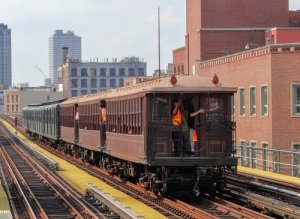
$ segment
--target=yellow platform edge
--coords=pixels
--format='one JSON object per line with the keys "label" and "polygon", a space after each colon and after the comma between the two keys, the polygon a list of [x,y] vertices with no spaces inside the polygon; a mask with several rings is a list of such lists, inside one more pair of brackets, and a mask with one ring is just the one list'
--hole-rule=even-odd
{"label": "yellow platform edge", "polygon": [[[146,219],[161,219],[166,217],[161,214],[157,211],[153,209],[122,192],[121,192],[102,181],[94,177],[82,170],[62,159],[50,153],[28,139],[24,136],[18,132],[17,136],[25,142],[32,147],[37,150],[59,163],[59,169],[57,172],[61,177],[73,187],[77,190],[76,191],[83,195],[85,194],[86,188],[85,183],[91,183],[95,186],[101,189],[109,194],[124,205],[130,208],[140,216],[144,217]],[[9,129],[13,132],[15,131],[15,128],[2,119],[0,119],[1,122]]]}
{"label": "yellow platform edge", "polygon": [[238,174],[239,172],[243,173],[247,173],[258,176],[266,177],[266,178],[278,180],[290,183],[298,184],[299,188],[300,186],[300,178],[289,176],[281,174],[273,173],[272,172],[255,169],[239,166],[238,165],[237,170]]}

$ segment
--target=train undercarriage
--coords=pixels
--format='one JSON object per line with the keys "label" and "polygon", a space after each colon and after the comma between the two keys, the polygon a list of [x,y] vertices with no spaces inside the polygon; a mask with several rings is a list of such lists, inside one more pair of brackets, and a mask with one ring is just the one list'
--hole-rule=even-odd
{"label": "train undercarriage", "polygon": [[91,151],[83,148],[75,144],[66,143],[61,141],[56,141],[30,133],[28,134],[35,139],[39,140],[54,148],[64,152],[69,155],[79,158],[83,161],[98,166],[103,169],[107,170],[110,175],[115,175],[125,181],[127,180],[136,183],[145,189],[153,192],[158,195],[165,196],[174,192],[183,191],[193,192],[195,196],[199,197],[205,193],[214,196],[222,193],[226,185],[225,171],[231,168],[225,166],[217,167],[192,167],[158,166],[151,166],[144,164],[138,164],[119,159],[102,152]]}

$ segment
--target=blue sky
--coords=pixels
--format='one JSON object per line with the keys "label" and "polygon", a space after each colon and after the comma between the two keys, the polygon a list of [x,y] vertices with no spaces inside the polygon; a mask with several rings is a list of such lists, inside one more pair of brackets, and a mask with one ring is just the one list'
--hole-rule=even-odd
{"label": "blue sky", "polygon": [[[25,0],[1,0],[0,15],[0,23],[6,23],[12,31],[12,61],[13,83],[26,82],[30,82],[31,86],[42,85],[44,78],[35,67],[36,64],[48,74],[48,37],[53,34],[54,29],[71,30],[77,35],[82,36],[82,57],[85,61],[91,58],[99,58],[101,61],[105,57],[120,59],[125,56],[137,56],[143,58],[148,64],[148,76],[158,67],[157,42],[157,6],[160,5],[161,15],[161,64],[172,62],[172,50],[184,45],[185,23],[185,0]],[[290,10],[300,9],[300,0],[290,0]]]}

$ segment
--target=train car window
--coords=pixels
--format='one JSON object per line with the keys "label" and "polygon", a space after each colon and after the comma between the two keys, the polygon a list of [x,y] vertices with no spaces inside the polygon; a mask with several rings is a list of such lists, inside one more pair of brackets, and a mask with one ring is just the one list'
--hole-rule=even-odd
{"label": "train car window", "polygon": [[164,95],[159,95],[161,96],[155,96],[153,100],[152,109],[152,122],[160,122],[158,123],[165,122],[170,122],[170,105],[168,99],[168,97]]}
{"label": "train car window", "polygon": [[108,102],[107,115],[107,128],[108,132],[118,133],[118,134],[141,135],[142,133],[142,128],[141,127],[142,123],[141,121],[142,117],[142,113],[141,106],[142,98],[133,98],[135,99],[124,100],[118,101]]}

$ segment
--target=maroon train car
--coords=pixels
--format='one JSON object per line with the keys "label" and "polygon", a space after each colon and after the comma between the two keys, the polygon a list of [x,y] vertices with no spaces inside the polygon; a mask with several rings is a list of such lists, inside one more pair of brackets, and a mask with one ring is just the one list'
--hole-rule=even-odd
{"label": "maroon train car", "polygon": [[[211,78],[195,76],[176,76],[176,81],[170,77],[160,78],[127,87],[119,88],[98,93],[70,98],[60,104],[61,137],[65,150],[76,154],[84,159],[107,169],[111,173],[124,178],[136,178],[141,185],[156,192],[165,193],[175,185],[177,190],[180,186],[184,188],[192,188],[197,195],[205,188],[210,188],[212,194],[225,188],[224,170],[236,170],[237,159],[234,155],[234,148],[233,141],[235,130],[235,126],[231,116],[231,98],[237,89],[220,84],[213,84]],[[192,96],[194,109],[204,108],[205,112],[195,116],[195,124],[197,137],[194,154],[185,154],[181,149],[179,155],[174,153],[174,140],[171,133],[178,131],[182,134],[181,139],[185,133],[181,131],[181,127],[173,127],[171,123],[171,108],[174,100],[179,97],[183,100],[183,109]],[[107,105],[106,142],[104,147],[100,147],[100,111],[99,104],[101,99],[105,100]],[[79,139],[75,142],[74,129],[75,104],[79,105]],[[188,143],[180,141],[180,148],[186,147]]]}

